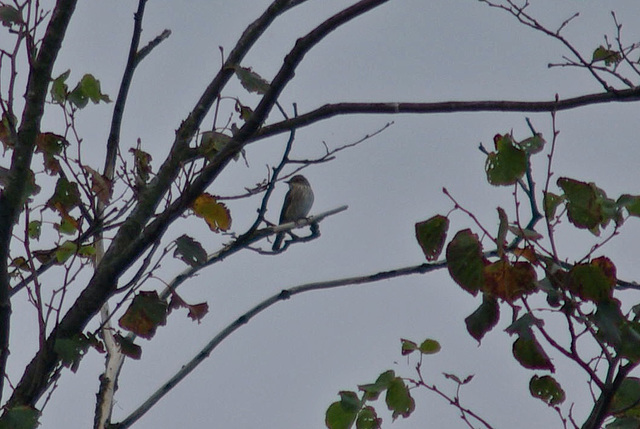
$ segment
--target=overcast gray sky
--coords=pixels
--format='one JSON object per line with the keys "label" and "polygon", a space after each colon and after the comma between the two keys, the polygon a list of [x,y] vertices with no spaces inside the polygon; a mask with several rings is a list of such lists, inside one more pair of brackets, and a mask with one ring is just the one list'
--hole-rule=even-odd
{"label": "overcast gray sky", "polygon": [[[502,323],[484,339],[481,348],[467,333],[463,321],[480,303],[453,283],[443,272],[301,295],[270,308],[224,342],[209,358],[134,427],[324,428],[324,412],[339,392],[374,380],[386,368],[411,377],[414,360],[399,356],[400,338],[440,340],[442,352],[424,360],[424,375],[450,393],[454,386],[441,377],[442,372],[476,376],[463,392],[464,404],[498,428],[560,427],[556,413],[528,394],[527,384],[533,373],[520,367],[511,356],[511,342]],[[526,115],[550,141],[549,114],[469,114],[349,116],[325,121],[298,131],[292,157],[309,158],[323,153],[325,143],[330,149],[353,142],[393,121],[384,133],[340,154],[334,162],[310,167],[305,172],[316,194],[313,214],[348,203],[350,209],[321,223],[322,238],[293,248],[274,258],[246,251],[208,269],[181,287],[180,294],[191,302],[209,301],[210,313],[199,326],[176,312],[151,342],[141,340],[143,360],[126,362],[122,372],[113,421],[124,417],[198,351],[214,334],[256,303],[282,289],[304,283],[365,274],[422,263],[424,258],[414,239],[414,223],[438,213],[446,214],[453,204],[440,192],[443,185],[488,228],[497,228],[496,206],[503,206],[513,218],[511,189],[490,187],[484,179],[484,156],[477,150],[478,142],[490,146],[494,134],[513,130],[517,139],[527,137]],[[295,101],[301,113],[333,101],[547,100],[601,91],[599,86],[584,70],[546,67],[568,53],[557,42],[517,23],[511,16],[473,0],[393,0],[337,30],[309,53],[280,99],[286,109]],[[123,153],[139,138],[158,166],[168,151],[176,129],[220,64],[219,45],[228,53],[243,29],[265,9],[267,0],[181,2],[153,0],[148,3],[142,43],[169,27],[173,34],[144,61],[137,72],[127,106],[122,137]],[[638,192],[637,104],[606,104],[558,114],[560,135],[553,169],[556,175],[594,182],[613,196]],[[136,1],[80,1],[54,74],[72,69],[71,82],[90,72],[101,80],[103,91],[115,99],[128,47]],[[610,11],[616,9],[628,43],[640,40],[640,9],[635,0],[613,2],[532,0],[531,13],[552,29],[579,10],[580,14],[566,29],[566,37],[586,54],[603,42],[602,33],[614,34]],[[342,0],[312,0],[278,19],[242,63],[270,80],[295,40],[326,18],[353,2]],[[65,373],[44,415],[43,427],[90,427],[103,356],[91,352],[75,375]],[[230,196],[264,178],[266,166],[277,163],[287,138],[280,135],[247,148],[248,169],[241,161],[228,168],[210,192]],[[417,410],[411,418],[392,423],[389,414],[381,413],[387,427],[465,427],[454,408],[427,391],[414,391]],[[112,105],[90,106],[77,116],[89,164],[100,170]],[[617,265],[620,278],[637,279],[637,221],[630,220],[619,237],[603,249]],[[585,375],[556,357],[559,381],[567,391],[576,419],[582,422],[590,404]],[[191,222],[167,232],[167,241],[188,232],[214,251],[229,238],[209,232],[205,225]],[[561,233],[560,250],[569,258],[585,254],[594,238],[582,231]],[[259,199],[229,202],[235,232],[251,223]],[[281,184],[273,197],[268,218],[276,222],[286,187]],[[225,93],[250,105],[257,100],[234,82]],[[11,363],[32,354],[36,344],[12,345]],[[14,311],[14,326],[32,327],[33,313]],[[451,217],[451,232],[471,226],[469,219],[458,212]],[[179,261],[162,264],[166,280],[185,267]],[[545,155],[536,162],[536,179],[543,183]],[[45,127],[59,127],[54,116],[45,118]],[[226,113],[233,109],[233,101],[223,101]],[[637,302],[636,294],[628,293],[629,305]],[[147,286],[162,289],[160,281]]]}

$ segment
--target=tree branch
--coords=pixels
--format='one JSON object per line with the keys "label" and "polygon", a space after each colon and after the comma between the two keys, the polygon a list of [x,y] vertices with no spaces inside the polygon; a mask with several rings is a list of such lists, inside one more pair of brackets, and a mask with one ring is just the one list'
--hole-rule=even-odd
{"label": "tree branch", "polygon": [[501,101],[497,100],[475,101],[451,101],[427,103],[397,102],[389,102],[367,103],[347,102],[324,105],[314,110],[286,120],[262,127],[249,141],[252,142],[310,125],[339,115],[358,114],[405,114],[409,113],[420,114],[471,112],[553,112],[573,109],[596,104],[616,102],[633,102],[640,101],[640,87],[622,90],[614,92],[606,92],[590,94],[566,99],[556,99],[548,101]]}
{"label": "tree branch", "polygon": [[[140,237],[142,228],[155,213],[157,206],[162,199],[180,170],[182,154],[195,134],[206,114],[233,72],[228,66],[239,62],[277,16],[289,7],[289,0],[275,0],[260,17],[247,28],[222,68],[206,89],[194,108],[178,129],[170,154],[163,164],[154,180],[145,189],[139,197],[138,203],[116,234],[102,261],[95,271],[88,284],[26,368],[21,379],[8,402],[10,406],[23,405],[34,405],[47,388],[50,378],[59,360],[53,348],[57,339],[69,337],[81,332],[89,321],[116,290],[118,279],[153,242],[160,238],[169,225],[180,214],[175,212],[173,217],[163,218],[167,223],[163,224],[155,223],[154,234],[145,235],[144,239],[131,237]],[[59,0],[58,5],[76,2]],[[47,76],[42,100],[50,77]],[[0,262],[6,266],[7,257]],[[57,33],[62,37],[64,31]]]}
{"label": "tree branch", "polygon": [[51,78],[52,69],[60,49],[77,0],[58,0],[44,35],[38,55],[32,63],[25,94],[25,105],[18,132],[18,138],[13,151],[9,175],[10,179],[0,196],[0,375],[0,396],[3,389],[5,371],[8,354],[11,306],[10,301],[10,281],[8,272],[9,250],[13,228],[24,203],[24,196],[37,136],[39,135],[41,119],[43,114],[47,91]]}
{"label": "tree branch", "polygon": [[[105,158],[104,175],[109,181],[113,180],[120,139],[121,125],[127,98],[135,70],[140,61],[147,55],[160,43],[171,34],[167,29],[141,50],[138,49],[142,32],[142,24],[147,0],[139,0],[137,10],[134,15],[134,27],[127,61],[121,82],[113,113],[110,131],[107,142],[107,150]],[[101,309],[101,313],[103,326],[101,331],[107,353],[105,360],[105,371],[100,378],[100,387],[97,397],[94,420],[94,428],[103,429],[111,417],[118,377],[124,361],[124,357],[115,339],[109,319],[110,310],[106,300]],[[104,247],[103,234],[100,232],[96,246],[97,252],[94,264],[95,268],[99,265],[104,255]],[[105,204],[98,200],[98,216],[102,218]]]}
{"label": "tree branch", "polygon": [[608,411],[614,396],[629,373],[638,366],[638,362],[630,362],[620,367],[613,381],[604,386],[590,414],[581,429],[596,429],[601,428],[604,420],[609,414]]}
{"label": "tree branch", "polygon": [[330,289],[345,286],[371,283],[397,277],[414,274],[422,274],[446,267],[446,262],[442,261],[434,263],[426,263],[419,265],[382,272],[371,275],[347,278],[323,282],[310,283],[286,289],[264,300],[242,315],[222,330],[201,350],[170,379],[165,383],[140,406],[121,422],[113,425],[113,429],[124,429],[129,427],[142,417],[145,413],[167,393],[180,382],[211,354],[214,349],[225,339],[260,313],[279,302],[286,300],[296,295],[312,291]]}

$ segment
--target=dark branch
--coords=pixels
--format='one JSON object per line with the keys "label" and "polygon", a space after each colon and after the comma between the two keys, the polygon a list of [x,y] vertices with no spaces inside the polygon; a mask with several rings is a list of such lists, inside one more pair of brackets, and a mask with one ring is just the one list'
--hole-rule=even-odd
{"label": "dark branch", "polygon": [[249,141],[255,141],[314,124],[314,123],[340,115],[355,114],[422,114],[472,112],[553,112],[573,109],[596,104],[616,102],[633,102],[640,101],[640,87],[630,89],[590,94],[572,98],[537,102],[523,101],[452,101],[428,103],[385,102],[377,103],[355,103],[348,102],[324,105],[317,109],[290,119],[262,127]]}
{"label": "dark branch", "polygon": [[62,44],[67,28],[76,5],[76,0],[59,0],[54,8],[37,56],[32,63],[25,94],[25,105],[18,132],[18,139],[13,151],[11,166],[9,174],[10,180],[0,196],[0,376],[0,396],[3,389],[4,377],[8,353],[11,306],[10,301],[10,282],[8,270],[9,250],[13,228],[22,209],[26,185],[29,181],[30,167],[37,136],[40,132],[41,119],[44,111],[44,106],[54,64]]}
{"label": "dark branch", "polygon": [[[162,218],[167,223],[160,224],[154,222],[156,227],[152,234],[141,236],[142,229],[154,215],[158,205],[180,171],[182,155],[215,100],[234,71],[227,66],[239,63],[253,45],[278,15],[288,8],[289,0],[275,0],[262,15],[247,28],[221,70],[206,89],[193,110],[179,128],[170,155],[159,170],[157,175],[141,194],[137,205],[118,231],[104,257],[85,288],[26,368],[9,401],[9,405],[34,405],[44,392],[58,363],[59,359],[54,350],[54,345],[57,339],[70,337],[82,331],[86,325],[117,288],[118,279],[154,241],[160,238],[169,225],[184,209],[170,217]],[[76,2],[60,0],[56,11],[63,5]],[[50,78],[50,72],[46,77],[42,99]],[[8,252],[0,263],[6,264]],[[64,31],[59,31],[60,37],[64,36]],[[8,295],[8,279],[6,290]],[[54,11],[53,22],[56,17]]]}

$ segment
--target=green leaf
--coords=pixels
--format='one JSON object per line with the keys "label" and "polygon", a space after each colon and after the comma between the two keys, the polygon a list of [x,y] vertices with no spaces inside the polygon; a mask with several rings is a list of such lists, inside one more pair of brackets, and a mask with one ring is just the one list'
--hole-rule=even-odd
{"label": "green leaf", "polygon": [[617,351],[618,351],[620,355],[631,361],[636,362],[640,361],[640,324],[637,322],[630,322],[625,320],[626,323],[622,326],[621,335],[621,344]]}
{"label": "green leaf", "polygon": [[555,217],[556,212],[557,208],[564,200],[564,196],[559,196],[553,193],[549,192],[545,192],[543,202],[544,210],[546,219],[551,220]]}
{"label": "green leaf", "polygon": [[357,410],[356,412],[344,409],[340,400],[331,404],[328,408],[326,412],[325,419],[325,423],[328,429],[347,429],[351,428],[354,421],[355,421],[357,414]]}
{"label": "green leaf", "polygon": [[433,354],[437,353],[441,350],[441,346],[438,341],[431,339],[426,339],[420,344],[419,349],[422,354]]}
{"label": "green leaf", "polygon": [[640,402],[640,378],[634,377],[628,377],[623,380],[618,389],[615,393],[610,406],[609,412],[612,414],[617,414],[621,412],[628,411],[632,408],[637,409]]}
{"label": "green leaf", "polygon": [[20,11],[14,7],[10,5],[0,5],[0,21],[3,26],[10,27],[14,24],[23,24],[24,22],[21,15]]}
{"label": "green leaf", "polygon": [[541,133],[536,133],[535,135],[524,140],[518,143],[518,146],[528,154],[530,155],[538,153],[542,150],[546,142],[543,137]]}
{"label": "green leaf", "polygon": [[381,429],[382,419],[378,418],[374,408],[370,406],[365,406],[360,412],[357,418],[356,423],[356,429]]}
{"label": "green leaf", "polygon": [[550,406],[555,406],[564,402],[566,395],[560,385],[553,377],[546,375],[541,377],[534,375],[531,379],[529,385],[529,389],[532,396],[540,399]]}
{"label": "green leaf", "polygon": [[132,332],[139,336],[149,339],[154,336],[158,326],[162,326],[166,324],[167,309],[168,305],[165,301],[159,298],[157,292],[153,291],[144,291],[137,294],[134,298],[130,306],[119,320],[119,324],[122,328]]}
{"label": "green leaf", "polygon": [[614,300],[602,301],[597,303],[596,311],[590,318],[597,328],[597,336],[603,341],[615,348],[619,347],[622,342],[622,328],[626,320],[622,314],[620,307],[620,303]]}
{"label": "green leaf", "polygon": [[53,80],[50,92],[54,103],[62,105],[66,101],[68,93],[68,87],[65,82],[70,74],[70,70],[67,70],[59,76]]}
{"label": "green leaf", "polygon": [[390,383],[386,394],[385,401],[389,410],[392,411],[392,418],[395,420],[398,416],[407,417],[415,410],[415,401],[411,396],[408,388],[401,377],[396,377]]}
{"label": "green leaf", "polygon": [[415,232],[416,238],[420,246],[428,261],[432,261],[438,258],[443,248],[447,232],[449,225],[449,221],[447,217],[440,215],[436,215],[429,219],[415,224]]}
{"label": "green leaf", "polygon": [[70,216],[63,215],[61,220],[59,224],[54,225],[55,229],[62,234],[69,235],[75,235],[78,229],[78,224],[77,220]]}
{"label": "green leaf", "polygon": [[569,278],[568,287],[569,291],[580,298],[598,303],[612,298],[616,282],[616,269],[612,262],[606,257],[600,257],[587,264],[577,264],[573,266],[569,272]]}
{"label": "green leaf", "polygon": [[54,344],[54,351],[59,357],[63,365],[70,368],[73,372],[77,371],[81,359],[86,353],[90,345],[89,340],[83,334],[78,334],[70,338],[57,338]]}
{"label": "green leaf", "polygon": [[605,426],[606,429],[637,429],[640,425],[640,418],[636,417],[621,417],[616,419],[610,423]]}
{"label": "green leaf", "polygon": [[493,152],[489,154],[485,165],[485,169],[489,183],[495,186],[507,185],[511,185],[515,183],[524,175],[527,165],[527,156],[524,151],[514,146],[512,138],[508,133],[496,139],[497,152]]}
{"label": "green leaf", "polygon": [[81,198],[77,183],[68,181],[66,178],[60,177],[57,182],[53,196],[47,201],[46,206],[61,213],[66,214],[81,203]]}
{"label": "green leaf", "polygon": [[359,411],[362,405],[360,399],[356,393],[352,391],[340,391],[339,394],[341,398],[341,404],[344,409],[355,412]]}
{"label": "green leaf", "polygon": [[79,248],[77,254],[78,252],[78,256],[88,258],[95,256],[96,252],[96,249],[94,245],[84,245]]}
{"label": "green leaf", "polygon": [[567,178],[559,178],[557,182],[558,186],[564,191],[567,203],[567,212],[570,222],[579,228],[592,230],[604,221],[601,205],[598,202],[598,195],[596,186],[592,183],[587,183]]}
{"label": "green leaf", "polygon": [[548,370],[554,373],[555,369],[548,356],[531,331],[526,335],[522,335],[513,343],[513,354],[517,361],[525,368],[531,369]]}
{"label": "green leaf", "polygon": [[40,412],[32,406],[25,405],[21,405],[5,409],[4,414],[0,420],[0,429],[34,429],[39,426],[38,418],[40,417]]}
{"label": "green leaf", "polygon": [[405,339],[401,339],[401,354],[404,356],[409,354],[418,349],[418,347],[416,343],[412,341]]}
{"label": "green leaf", "polygon": [[68,95],[67,99],[77,107],[81,109],[87,106],[89,99],[95,104],[98,104],[100,101],[107,102],[111,101],[108,96],[102,93],[100,87],[100,83],[92,74],[85,74],[77,85]]}
{"label": "green leaf", "polygon": [[77,244],[71,241],[66,241],[56,249],[55,254],[56,260],[58,264],[63,264],[71,257],[76,253],[78,249]]}
{"label": "green leaf", "polygon": [[511,335],[516,334],[520,336],[525,336],[529,334],[532,326],[543,326],[544,324],[543,320],[538,319],[530,313],[526,313],[519,318],[504,330]]}
{"label": "green leaf", "polygon": [[196,267],[204,264],[207,260],[207,253],[199,242],[190,237],[185,234],[179,237],[175,240],[176,245],[176,249],[173,254],[173,256],[180,259],[192,267]]}
{"label": "green leaf", "polygon": [[246,122],[251,116],[253,114],[253,110],[249,107],[244,105],[238,100],[236,100],[235,107],[236,112],[238,112],[241,119]]}
{"label": "green leaf", "polygon": [[500,318],[499,305],[496,298],[484,294],[482,304],[469,316],[465,320],[466,327],[470,335],[480,343],[485,334],[495,327]]}
{"label": "green leaf", "polygon": [[622,58],[621,54],[617,51],[611,50],[601,45],[594,50],[592,57],[592,62],[604,62],[606,67],[620,62]]}
{"label": "green leaf", "polygon": [[40,221],[30,221],[28,225],[28,235],[30,239],[39,239],[41,234],[41,226],[42,222]]}
{"label": "green leaf", "polygon": [[267,92],[270,88],[270,84],[258,74],[252,71],[252,69],[239,66],[240,65],[234,65],[232,67],[236,75],[245,89],[250,92],[255,92],[258,94],[263,94]]}
{"label": "green leaf", "polygon": [[394,370],[388,370],[379,375],[377,379],[374,383],[362,385],[358,386],[359,390],[363,391],[365,395],[364,398],[367,400],[377,400],[380,393],[386,390],[390,385],[392,381],[396,378]]}
{"label": "green leaf", "polygon": [[[220,132],[212,131],[201,132],[201,137],[200,144],[197,149],[199,154],[211,160],[215,155],[223,149],[226,144],[230,141],[232,137]],[[236,155],[237,158],[240,155]]]}
{"label": "green leaf", "polygon": [[470,229],[465,229],[457,233],[448,245],[446,250],[447,266],[449,273],[455,282],[468,292],[475,296],[484,286],[484,272],[485,260],[482,254],[482,246],[476,234],[472,233]]}
{"label": "green leaf", "polygon": [[626,208],[630,216],[640,217],[640,196],[636,195],[624,194],[617,199],[616,204],[620,207]]}

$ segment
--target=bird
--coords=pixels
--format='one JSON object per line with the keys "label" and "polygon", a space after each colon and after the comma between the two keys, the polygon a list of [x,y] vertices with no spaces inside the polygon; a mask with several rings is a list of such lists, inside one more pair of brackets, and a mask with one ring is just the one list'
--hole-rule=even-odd
{"label": "bird", "polygon": [[[300,220],[306,217],[310,210],[314,201],[314,195],[311,187],[307,179],[302,175],[295,175],[288,181],[289,189],[286,195],[280,216],[279,224],[283,224]],[[272,249],[274,251],[279,250],[285,235],[285,231],[277,233]]]}

